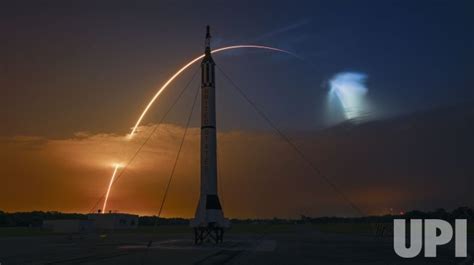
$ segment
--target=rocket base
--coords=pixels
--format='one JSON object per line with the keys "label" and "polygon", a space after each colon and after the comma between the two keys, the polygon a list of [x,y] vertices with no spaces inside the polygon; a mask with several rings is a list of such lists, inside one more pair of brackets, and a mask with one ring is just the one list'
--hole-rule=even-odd
{"label": "rocket base", "polygon": [[220,204],[219,200],[217,195],[206,195],[201,197],[196,212],[196,217],[190,221],[190,225],[194,230],[194,234],[195,244],[201,244],[205,242],[210,242],[219,243],[223,241],[224,230],[230,227],[230,221],[224,217]]}
{"label": "rocket base", "polygon": [[205,227],[195,227],[194,230],[194,243],[197,245],[203,244],[205,242],[212,242],[216,244],[221,243],[223,242],[224,230],[224,228],[215,226],[210,224],[209,226]]}

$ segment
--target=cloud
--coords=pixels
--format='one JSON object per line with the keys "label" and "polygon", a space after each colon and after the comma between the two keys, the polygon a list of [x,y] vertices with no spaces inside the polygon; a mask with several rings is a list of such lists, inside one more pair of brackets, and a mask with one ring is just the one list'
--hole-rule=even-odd
{"label": "cloud", "polygon": [[[442,122],[435,118],[433,123],[422,123],[423,119],[416,118],[420,128],[397,130],[403,122],[393,122],[355,125],[349,130],[344,127],[336,127],[319,132],[291,136],[304,153],[357,205],[368,213],[385,213],[388,208],[403,209],[458,206],[465,203],[460,187],[467,187],[465,176],[470,176],[466,160],[449,154],[464,149],[454,143],[462,136],[453,137],[448,130],[440,129]],[[135,151],[148,136],[155,125],[151,124],[141,127],[135,138],[130,141],[122,135],[110,134],[78,134],[68,139],[49,139],[38,137],[22,137],[0,138],[0,157],[2,164],[0,171],[0,209],[8,211],[31,210],[89,211],[105,191],[115,163],[128,161]],[[299,158],[290,146],[272,133],[234,130],[218,133],[219,151],[219,188],[226,215],[233,217],[260,217],[312,215],[356,215],[349,205]],[[183,132],[183,127],[170,124],[162,124],[127,170],[115,184],[112,190],[108,205],[108,209],[143,214],[154,214],[159,206]],[[164,216],[193,216],[199,193],[199,128],[190,128],[183,149],[164,210]],[[453,127],[459,128],[465,120],[460,118]],[[444,172],[452,172],[448,179]],[[437,139],[447,139],[443,143]],[[466,138],[472,134],[466,133]]]}
{"label": "cloud", "polygon": [[[262,45],[270,43],[275,42],[275,37],[283,35],[299,29],[311,23],[311,18],[304,18],[294,22],[290,24],[279,27],[262,34],[256,37],[235,41],[237,40],[225,40],[219,37],[215,37],[213,40],[213,47],[218,47],[226,45],[234,45],[238,43],[258,44]],[[286,50],[292,51],[293,44],[300,43],[306,40],[309,37],[305,34],[298,34],[297,36],[293,36],[290,38],[280,38],[278,41],[278,45],[274,45]],[[261,51],[242,50],[236,49],[234,50],[230,50],[220,56],[232,57],[239,56],[243,54],[260,53]],[[273,57],[283,58],[287,58],[287,56],[282,56],[283,54],[274,53]]]}
{"label": "cloud", "polygon": [[271,38],[278,35],[291,31],[295,30],[304,26],[310,23],[312,19],[308,18],[306,18],[297,21],[293,23],[273,30],[253,39],[254,42],[256,42]]}

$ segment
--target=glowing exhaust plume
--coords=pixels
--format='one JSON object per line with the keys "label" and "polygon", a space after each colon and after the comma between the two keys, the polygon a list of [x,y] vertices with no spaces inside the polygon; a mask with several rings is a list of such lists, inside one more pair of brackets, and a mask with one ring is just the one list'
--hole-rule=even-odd
{"label": "glowing exhaust plume", "polygon": [[[150,101],[141,114],[133,128],[128,138],[134,137],[133,136],[141,122],[144,117],[149,109],[160,95],[169,84],[184,71],[192,65],[204,57],[204,53],[198,57],[192,60],[185,65],[166,81],[162,87],[161,87]],[[299,58],[298,56],[288,51],[276,48],[266,46],[254,45],[236,45],[234,46],[230,46],[212,50],[212,53],[216,53],[228,50],[246,48],[265,49],[289,54]]]}
{"label": "glowing exhaust plume", "polygon": [[113,183],[118,170],[121,166],[120,164],[115,164],[114,166],[114,170],[110,180],[106,194],[103,205],[102,212],[103,213],[105,213],[108,199],[111,189]]}
{"label": "glowing exhaust plume", "polygon": [[355,119],[360,118],[364,115],[367,110],[367,102],[364,96],[367,94],[368,90],[365,84],[365,80],[367,79],[367,75],[360,73],[348,72],[336,74],[330,81],[330,89],[329,93],[331,98],[337,97],[337,98],[342,106],[346,119]]}

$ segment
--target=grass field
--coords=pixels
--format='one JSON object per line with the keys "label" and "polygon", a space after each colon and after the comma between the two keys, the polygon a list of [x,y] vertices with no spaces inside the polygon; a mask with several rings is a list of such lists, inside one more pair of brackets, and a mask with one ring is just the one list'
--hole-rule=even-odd
{"label": "grass field", "polygon": [[[280,224],[276,225],[262,224],[235,224],[225,233],[232,234],[257,234],[266,232],[269,233],[290,233],[295,230],[295,226],[290,224]],[[168,234],[174,234],[191,233],[192,229],[189,225],[159,225],[155,227],[152,226],[140,227],[136,230],[128,231],[121,231],[124,233],[131,233],[141,232],[145,233]]]}
{"label": "grass field", "polygon": [[[246,234],[275,233],[290,233],[295,230],[295,225],[284,225],[280,224],[276,225],[260,224],[234,224],[226,233],[231,235]],[[155,227],[151,226],[142,226],[132,230],[117,230],[112,233],[125,234],[165,234],[163,235],[172,234],[188,234],[192,233],[192,228],[187,225],[159,225]],[[0,237],[25,236],[33,236],[52,235],[59,234],[46,229],[39,228],[19,227],[0,227]]]}
{"label": "grass field", "polygon": [[[298,229],[302,225],[284,224],[268,225],[270,224],[235,224],[226,232],[228,235],[251,234],[257,234],[266,233],[277,234],[292,233]],[[329,224],[307,224],[302,226],[308,226],[324,233],[347,234],[375,234],[375,225],[366,223],[331,223]],[[160,225],[156,227],[150,226],[143,226],[133,230],[114,231],[114,233],[150,234],[187,234],[192,233],[192,228],[187,225]],[[49,230],[40,228],[18,227],[0,227],[0,237],[33,236],[52,235],[56,234]],[[471,224],[468,228],[468,234],[474,236],[474,226]],[[391,226],[391,222],[385,225],[387,226]]]}
{"label": "grass field", "polygon": [[375,232],[375,224],[363,223],[331,223],[327,224],[314,224],[315,227],[320,231],[326,233],[349,234],[374,234]]}
{"label": "grass field", "polygon": [[0,227],[0,237],[22,236],[36,236],[49,235],[53,234],[53,232],[49,230],[40,228],[18,227]]}
{"label": "grass field", "polygon": [[[331,223],[329,224],[314,224],[315,228],[316,226],[319,231],[326,233],[349,234],[375,234],[376,229],[377,225],[368,223]],[[468,235],[474,235],[474,225],[470,224],[472,225],[468,225]],[[386,223],[384,227],[391,229],[393,223]]]}

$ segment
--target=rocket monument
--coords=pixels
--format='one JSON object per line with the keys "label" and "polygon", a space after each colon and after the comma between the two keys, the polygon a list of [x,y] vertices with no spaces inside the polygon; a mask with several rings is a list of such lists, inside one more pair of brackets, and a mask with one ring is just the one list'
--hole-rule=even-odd
{"label": "rocket monument", "polygon": [[205,42],[205,55],[201,63],[201,119],[200,174],[200,196],[194,219],[191,221],[191,225],[194,229],[195,243],[200,244],[207,240],[217,243],[223,241],[223,237],[224,229],[230,226],[229,220],[225,218],[222,209],[219,199],[217,186],[217,153],[216,126],[215,79],[215,63],[211,55],[211,51],[210,42],[211,38],[209,25],[207,28]]}

